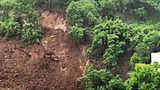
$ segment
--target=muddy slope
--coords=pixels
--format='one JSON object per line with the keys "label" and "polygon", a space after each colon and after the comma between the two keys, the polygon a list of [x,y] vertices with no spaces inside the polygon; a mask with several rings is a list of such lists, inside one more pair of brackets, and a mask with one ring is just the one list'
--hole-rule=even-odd
{"label": "muddy slope", "polygon": [[41,16],[41,18],[42,26],[46,28],[44,31],[45,33],[44,37],[41,42],[40,44],[36,44],[25,47],[24,47],[22,43],[16,40],[7,40],[0,38],[0,90],[83,90],[80,84],[79,80],[80,78],[85,72],[88,61],[86,54],[86,46],[82,45],[77,45],[72,39],[69,35],[68,33],[66,21],[63,14],[55,12],[51,12],[47,10],[43,10]]}

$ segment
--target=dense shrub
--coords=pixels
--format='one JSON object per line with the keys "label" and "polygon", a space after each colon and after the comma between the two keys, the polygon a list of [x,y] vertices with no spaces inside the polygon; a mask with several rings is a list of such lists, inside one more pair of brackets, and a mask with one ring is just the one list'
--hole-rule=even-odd
{"label": "dense shrub", "polygon": [[41,0],[38,2],[40,5],[41,6],[55,10],[59,10],[62,11],[65,7],[65,3],[66,5],[67,0]]}
{"label": "dense shrub", "polygon": [[2,0],[0,3],[0,9],[11,9],[16,7],[14,6],[17,6],[18,5],[17,0],[11,0],[13,1],[7,0]]}
{"label": "dense shrub", "polygon": [[108,18],[112,17],[112,18],[116,16],[118,16],[118,14],[121,14],[125,12],[127,3],[128,3],[128,0],[98,0],[98,2],[101,14],[103,17],[106,16],[110,17]]}
{"label": "dense shrub", "polygon": [[147,16],[147,9],[146,11],[144,7],[140,7],[142,8],[133,9],[133,13],[137,19],[142,20],[146,20]]}
{"label": "dense shrub", "polygon": [[108,90],[126,90],[126,87],[122,79],[120,78],[116,78],[114,79],[113,79],[110,81],[109,82]]}
{"label": "dense shrub", "polygon": [[30,43],[39,42],[42,37],[41,27],[40,26],[38,16],[39,18],[39,12],[34,8],[33,7],[36,0],[28,0],[30,1],[22,0],[13,0],[14,2],[7,0],[2,0],[2,2],[0,2],[0,9],[2,12],[3,16],[0,16],[0,34],[3,38],[4,37],[8,38],[13,36],[17,36],[19,39],[24,41],[24,43],[28,44]]}
{"label": "dense shrub", "polygon": [[158,30],[155,26],[155,25],[144,24],[140,24],[136,23],[137,24],[131,24],[132,28],[133,28],[134,36],[132,42],[134,43],[132,43],[134,47],[138,44],[142,42],[143,42],[143,37],[144,39],[145,35],[152,31],[157,30]]}
{"label": "dense shrub", "polygon": [[147,9],[148,8],[151,8],[152,7],[156,9],[160,9],[160,0],[139,0],[139,2],[143,3],[140,5],[145,5]]}
{"label": "dense shrub", "polygon": [[67,0],[66,5],[67,6],[73,1],[80,1],[78,0]]}
{"label": "dense shrub", "polygon": [[17,0],[18,4],[19,2],[23,8],[28,8],[35,7],[36,3],[41,0]]}
{"label": "dense shrub", "polygon": [[119,56],[125,52],[130,45],[132,43],[130,43],[133,36],[132,29],[130,26],[118,19],[114,20],[108,20],[100,24],[95,26],[94,30],[95,34],[90,48],[89,50],[91,54],[89,54],[93,56],[91,57],[98,57],[95,55],[103,55],[104,60],[105,58],[105,63],[111,65],[111,66],[116,64],[117,61]]}
{"label": "dense shrub", "polygon": [[114,76],[111,72],[107,72],[104,70],[97,70],[93,68],[93,66],[91,66],[90,68],[89,66],[88,72],[82,79],[82,80],[85,84],[86,86],[86,90],[126,90],[126,88],[123,81],[118,77],[120,76]]}
{"label": "dense shrub", "polygon": [[144,43],[148,44],[148,46],[150,46],[151,51],[154,52],[159,52],[160,50],[160,32],[158,31],[155,31],[151,32],[147,35],[144,37]]}
{"label": "dense shrub", "polygon": [[29,23],[25,23],[21,32],[21,36],[20,37],[22,41],[26,44],[31,44],[36,42],[39,43],[42,37],[42,34],[41,29],[39,25],[39,23],[36,27],[35,24]]}
{"label": "dense shrub", "polygon": [[148,17],[154,17],[156,14],[158,10],[159,13],[160,7],[160,1],[158,0],[129,0],[128,6],[127,9],[129,10],[126,10],[132,13],[130,15],[135,17],[135,18],[139,20],[143,20],[143,21],[148,19]]}
{"label": "dense shrub", "polygon": [[93,40],[91,46],[88,50],[89,55],[92,57],[94,57],[99,58],[103,56],[104,52],[107,47],[107,40],[108,36],[107,38],[107,33],[103,31],[99,31],[101,32],[96,32],[93,38]]}
{"label": "dense shrub", "polygon": [[144,36],[143,41],[136,46],[134,55],[131,57],[131,64],[134,65],[136,63],[150,63],[151,57],[151,53],[154,52],[159,52],[160,50],[160,35],[159,31],[153,31]]}
{"label": "dense shrub", "polygon": [[6,17],[4,21],[4,17],[3,20],[0,21],[0,36],[1,36],[6,38],[18,35],[18,33],[20,30],[20,24],[16,22],[15,23],[15,19],[14,12],[11,12],[11,10],[8,14],[7,19]]}
{"label": "dense shrub", "polygon": [[80,1],[78,0],[34,0],[36,1],[35,4],[37,6],[45,8],[48,8],[52,10],[62,11],[66,11],[65,10],[69,4],[73,1]]}
{"label": "dense shrub", "polygon": [[101,86],[106,87],[106,84],[109,84],[109,81],[115,77],[109,72],[104,71],[106,70],[97,70],[92,67],[94,66],[92,66],[88,68],[88,73],[84,76],[82,80],[84,81],[87,86],[87,88],[97,88]]}
{"label": "dense shrub", "polygon": [[127,86],[127,90],[159,90],[160,88],[160,75],[159,68],[160,68],[158,64],[151,65],[147,64],[149,65],[145,64],[136,64],[134,71],[131,72],[130,75],[129,79],[126,81]]}
{"label": "dense shrub", "polygon": [[139,44],[138,44],[135,49],[135,52],[131,58],[130,62],[133,67],[136,63],[150,63],[150,58],[151,60],[150,56],[151,54],[150,47],[143,43]]}
{"label": "dense shrub", "polygon": [[[19,4],[15,1],[17,0],[2,0],[0,3],[0,21],[4,21],[4,19],[7,19],[12,16],[8,15],[10,14],[11,10],[17,9],[19,6]],[[12,13],[13,15],[13,12]],[[14,12],[14,14],[15,14],[15,13]]]}
{"label": "dense shrub", "polygon": [[67,10],[66,10],[69,22],[70,25],[74,25],[76,24],[83,27],[87,26],[91,26],[96,24],[97,22],[97,17],[99,16],[97,8],[95,2],[91,0],[81,0],[79,1],[78,1],[74,2],[76,1],[71,2],[67,8]]}
{"label": "dense shrub", "polygon": [[75,26],[74,25],[71,29],[70,33],[73,39],[78,43],[84,43],[85,41],[86,36],[85,33],[85,29],[77,26],[78,25]]}

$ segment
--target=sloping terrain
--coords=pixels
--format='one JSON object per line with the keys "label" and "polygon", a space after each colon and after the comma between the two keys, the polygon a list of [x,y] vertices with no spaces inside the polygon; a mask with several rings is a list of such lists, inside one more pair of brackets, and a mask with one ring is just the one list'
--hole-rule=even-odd
{"label": "sloping terrain", "polygon": [[7,40],[2,38],[0,38],[0,90],[83,90],[80,81],[80,77],[85,73],[87,64],[88,64],[88,59],[86,55],[86,48],[88,48],[84,45],[77,45],[72,39],[68,33],[67,28],[67,23],[63,14],[61,13],[56,12],[52,12],[48,10],[42,10],[41,19],[41,23],[44,28],[44,32],[45,34],[40,44],[36,44],[25,47],[22,43],[16,40],[10,40],[12,39]]}

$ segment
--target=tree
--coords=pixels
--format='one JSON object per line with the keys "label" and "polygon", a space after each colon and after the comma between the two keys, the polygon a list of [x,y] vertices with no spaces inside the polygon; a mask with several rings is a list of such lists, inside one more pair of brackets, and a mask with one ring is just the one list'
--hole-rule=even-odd
{"label": "tree", "polygon": [[128,4],[128,0],[98,0],[98,2],[101,14],[103,17],[108,16],[109,18],[113,18],[119,14],[120,13],[124,13],[126,9],[126,5]]}
{"label": "tree", "polygon": [[99,15],[98,12],[95,2],[91,0],[79,0],[81,1],[78,1],[74,2],[76,1],[71,2],[67,8],[67,10],[66,10],[69,22],[70,25],[74,25],[77,24],[79,26],[83,27],[87,26],[88,27],[96,24],[97,23],[97,19]]}
{"label": "tree", "polygon": [[151,62],[150,59],[151,61],[151,53],[154,52],[159,52],[160,50],[159,46],[160,48],[160,41],[159,43],[160,39],[160,35],[159,31],[152,31],[150,32],[146,35],[144,37],[142,41],[143,42],[141,42],[136,46],[135,51],[132,57],[131,56],[131,61],[130,61],[132,65],[136,64],[137,63],[147,63],[147,64]]}
{"label": "tree", "polygon": [[116,65],[120,55],[124,53],[130,45],[131,44],[131,40],[133,36],[132,27],[129,25],[125,23],[118,19],[114,20],[107,20],[97,25],[93,28],[94,34],[95,32],[91,46],[89,49],[89,52],[92,57],[99,57],[103,56],[105,63],[111,66]]}

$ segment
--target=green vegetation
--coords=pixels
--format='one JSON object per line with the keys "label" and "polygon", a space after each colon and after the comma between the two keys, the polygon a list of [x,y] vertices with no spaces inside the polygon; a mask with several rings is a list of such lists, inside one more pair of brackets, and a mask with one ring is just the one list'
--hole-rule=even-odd
{"label": "green vegetation", "polygon": [[155,63],[154,65],[138,64],[136,65],[134,71],[130,73],[130,77],[129,78],[126,82],[127,86],[127,90],[159,90],[160,88],[160,74],[159,70],[160,66],[159,65]]}
{"label": "green vegetation", "polygon": [[36,2],[35,1],[37,0],[27,0],[29,1],[23,0],[11,0],[13,1],[7,0],[2,0],[0,3],[0,9],[2,16],[0,16],[0,35],[3,37],[8,38],[12,37],[16,37],[23,41],[24,41],[25,44],[29,44],[39,42],[42,37],[41,27],[39,23],[38,16],[39,18],[39,12],[34,8],[32,7],[34,6]]}
{"label": "green vegetation", "polygon": [[36,2],[34,4],[39,7],[46,8],[48,8],[55,11],[60,11],[64,12],[68,5],[73,1],[80,1],[78,0],[33,0]]}
{"label": "green vegetation", "polygon": [[[81,79],[86,87],[86,90],[160,90],[160,79],[159,64],[150,64],[151,60],[151,56],[150,56],[152,52],[160,52],[160,4],[160,0],[45,0],[1,0],[0,5],[0,36],[7,38],[16,37],[23,41],[24,43],[29,44],[37,42],[40,42],[43,34],[38,20],[39,14],[37,8],[38,6],[48,8],[52,10],[56,10],[65,12],[67,17],[70,30],[70,34],[75,41],[79,44],[88,44],[88,54],[93,63],[96,61],[95,67],[92,66],[88,68],[88,71],[85,76]],[[131,57],[127,58],[131,69],[129,69],[130,73],[128,80],[122,80],[118,72],[112,70],[116,70],[114,68],[117,70],[121,69],[119,63],[124,62],[123,58],[120,58],[127,52],[131,52]],[[100,67],[98,62],[97,64],[96,60],[101,62]]]}
{"label": "green vegetation", "polygon": [[82,79],[82,81],[84,81],[87,87],[86,86],[86,90],[126,90],[126,87],[123,81],[119,76],[115,76],[110,72],[106,72],[106,70],[97,70],[93,68],[93,66],[91,66],[90,68],[89,66],[88,72]]}
{"label": "green vegetation", "polygon": [[126,4],[127,6],[128,0],[98,0],[98,2],[97,2],[99,6],[100,11],[100,15],[101,13],[102,17],[106,17],[107,15],[108,18],[121,17],[121,16],[126,10],[126,6],[125,8]]}
{"label": "green vegetation", "polygon": [[86,36],[85,33],[85,29],[77,26],[78,25],[74,26],[71,28],[71,32],[70,33],[74,40],[76,40],[77,43],[84,43],[85,41]]}
{"label": "green vegetation", "polygon": [[118,60],[120,55],[123,54],[130,45],[131,39],[133,35],[132,30],[132,28],[130,26],[118,19],[114,20],[108,20],[103,22],[98,25],[95,26],[93,30],[95,33],[91,46],[89,49],[89,52],[92,57],[98,57],[103,56],[104,59],[106,64],[113,66],[117,64],[117,60]]}
{"label": "green vegetation", "polygon": [[118,76],[114,76],[111,72],[107,72],[107,71],[103,69],[99,70],[97,70],[92,66],[88,68],[88,72],[82,79],[83,82],[85,82],[86,88],[86,90],[159,90],[160,88],[160,73],[159,71],[160,65],[156,63],[152,64],[154,65],[146,64],[137,64],[134,69],[129,75],[129,78],[125,81],[124,81]]}
{"label": "green vegetation", "polygon": [[159,46],[160,48],[160,41],[159,43],[160,37],[160,32],[156,31],[153,31],[144,36],[144,38],[141,43],[138,44],[135,49],[135,52],[131,58],[131,64],[140,63],[145,63],[149,64],[151,59],[150,54],[151,56],[151,52],[159,52],[160,50]]}
{"label": "green vegetation", "polygon": [[70,3],[66,10],[70,26],[71,25],[73,25],[78,24],[76,25],[84,27],[87,26],[87,27],[95,25],[97,22],[97,17],[99,16],[98,11],[96,7],[96,5],[94,1],[88,0],[79,0],[81,1],[74,2],[74,1]]}
{"label": "green vegetation", "polygon": [[107,38],[107,33],[103,31],[104,32],[97,32],[95,36],[94,34],[93,40],[91,46],[88,51],[90,56],[94,57],[98,57],[98,58],[102,56],[103,56],[105,50],[107,46],[107,42],[108,36]]}
{"label": "green vegetation", "polygon": [[[153,83],[148,79],[144,80],[145,74],[147,77],[148,71],[144,69],[147,67],[155,67],[152,65],[143,65],[143,63],[148,64],[150,64],[151,60],[151,56],[150,56],[152,52],[159,52],[160,42],[159,44],[160,38],[160,28],[159,30],[160,24],[159,22],[160,18],[159,16],[160,12],[160,0],[80,0],[78,1],[74,1],[69,4],[66,10],[68,20],[71,27],[73,27],[70,32],[77,32],[72,34],[73,39],[77,41],[81,41],[80,37],[81,38],[84,34],[77,34],[83,31],[84,29],[84,33],[89,36],[89,45],[88,54],[93,63],[96,60],[104,62],[102,67],[97,66],[100,68],[95,68],[91,67],[88,69],[88,73],[84,76],[82,80],[86,86],[86,90],[158,90],[160,84],[155,84],[156,79],[160,77],[156,74],[157,76],[153,81]],[[117,70],[120,68],[118,62],[120,63],[124,61],[120,58],[127,52],[132,52],[133,54],[128,60],[131,70],[135,68],[135,70],[131,72],[131,74],[128,80],[124,81],[119,77],[117,76],[118,72],[112,70]],[[75,24],[79,28],[75,29]],[[135,65],[138,63],[142,63],[142,64]],[[152,70],[151,69],[151,73],[154,73]],[[157,74],[159,71],[155,71]],[[137,81],[140,79],[141,81]],[[114,73],[115,75],[111,74]]]}

